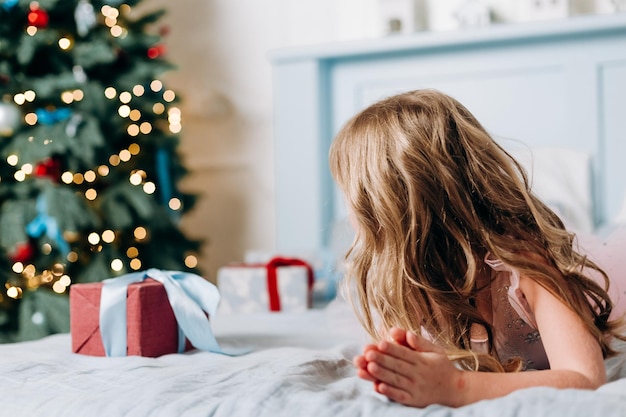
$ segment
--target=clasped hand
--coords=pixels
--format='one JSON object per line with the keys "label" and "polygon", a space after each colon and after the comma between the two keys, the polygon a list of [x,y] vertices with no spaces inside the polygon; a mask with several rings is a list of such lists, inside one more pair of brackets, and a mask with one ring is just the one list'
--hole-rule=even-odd
{"label": "clasped hand", "polygon": [[393,327],[389,333],[393,341],[382,341],[375,345],[371,344],[364,347],[363,353],[354,358],[354,364],[357,368],[357,374],[360,378],[373,382],[375,391],[395,401],[408,406],[423,407],[432,404],[440,404],[452,406],[458,405],[462,389],[465,384],[462,371],[455,367],[454,363],[449,360],[443,350],[423,337],[412,332]]}

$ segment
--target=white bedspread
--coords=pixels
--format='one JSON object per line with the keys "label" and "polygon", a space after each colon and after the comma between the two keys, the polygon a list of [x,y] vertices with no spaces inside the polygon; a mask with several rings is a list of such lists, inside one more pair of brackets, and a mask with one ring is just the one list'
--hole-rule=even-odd
{"label": "white bedspread", "polygon": [[571,416],[626,416],[626,354],[606,362],[613,381],[595,391],[536,388],[517,391],[509,396],[456,409],[434,406],[421,410],[409,408],[390,402],[373,392],[370,384],[356,377],[350,360],[361,348],[360,333],[352,331],[325,310],[313,310],[302,314],[271,314],[246,317],[216,317],[213,326],[222,344],[254,344],[254,351],[244,356],[232,357],[203,352],[169,355],[154,359],[141,357],[107,358],[77,355],[70,353],[70,336],[66,334],[52,336],[38,341],[0,346],[0,416],[90,416],[157,416],[276,417],[309,416],[313,417],[360,416],[366,417],[405,416]]}

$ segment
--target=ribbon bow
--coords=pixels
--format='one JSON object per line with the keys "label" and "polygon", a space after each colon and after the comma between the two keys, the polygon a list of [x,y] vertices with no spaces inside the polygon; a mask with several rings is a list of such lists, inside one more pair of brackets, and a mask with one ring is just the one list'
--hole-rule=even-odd
{"label": "ribbon bow", "polygon": [[64,238],[58,224],[57,219],[47,214],[47,204],[44,195],[40,194],[37,199],[36,204],[37,215],[31,222],[27,224],[26,229],[27,234],[32,237],[37,238],[41,237],[44,233],[51,239],[55,241],[57,246],[61,253],[65,255],[69,253],[70,249],[68,244]]}
{"label": "ribbon bow", "polygon": [[178,352],[184,352],[185,336],[195,348],[206,351],[230,355],[235,355],[246,353],[250,349],[226,352],[219,345],[206,318],[205,311],[210,317],[215,315],[220,298],[218,288],[198,275],[177,271],[166,271],[155,269],[149,269],[141,272],[124,275],[120,277],[104,280],[101,294],[100,321],[100,330],[106,356],[126,356],[127,343],[126,306],[127,288],[129,284],[140,282],[147,278],[151,278],[164,285],[171,306],[180,329],[179,333]]}

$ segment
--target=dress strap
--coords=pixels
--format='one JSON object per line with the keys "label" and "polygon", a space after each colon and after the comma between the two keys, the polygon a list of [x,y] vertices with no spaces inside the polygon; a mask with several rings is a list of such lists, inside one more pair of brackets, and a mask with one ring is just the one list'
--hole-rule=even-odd
{"label": "dress strap", "polygon": [[509,266],[493,256],[489,251],[484,259],[485,263],[491,267],[495,271],[508,273],[510,282],[508,290],[508,298],[512,307],[524,322],[537,329],[535,317],[527,301],[525,296],[519,286],[520,282],[520,274],[518,270]]}

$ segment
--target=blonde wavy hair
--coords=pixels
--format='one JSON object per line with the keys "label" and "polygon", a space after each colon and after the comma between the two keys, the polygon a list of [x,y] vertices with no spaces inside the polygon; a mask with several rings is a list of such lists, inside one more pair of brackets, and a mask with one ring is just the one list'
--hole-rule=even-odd
{"label": "blonde wavy hair", "polygon": [[[589,332],[595,336],[605,357],[615,354],[610,345],[611,336],[618,336],[618,321],[608,320],[613,306],[607,293],[608,277],[604,271],[576,250],[575,235],[567,231],[559,217],[532,193],[524,170],[486,131],[471,113],[456,100],[435,90],[418,90],[397,95],[373,104],[352,118],[337,135],[330,148],[330,166],[333,177],[344,195],[356,234],[354,241],[346,256],[348,281],[355,289],[354,306],[361,322],[375,341],[384,338],[386,330],[396,326],[420,333],[422,328],[465,369],[496,371],[520,370],[520,362],[501,364],[491,341],[488,355],[471,351],[470,329],[473,324],[484,325],[492,341],[493,329],[477,310],[475,301],[479,292],[479,277],[485,276],[484,257],[487,252],[539,283],[580,316]],[[605,283],[603,288],[585,273],[590,270],[598,271]]]}

